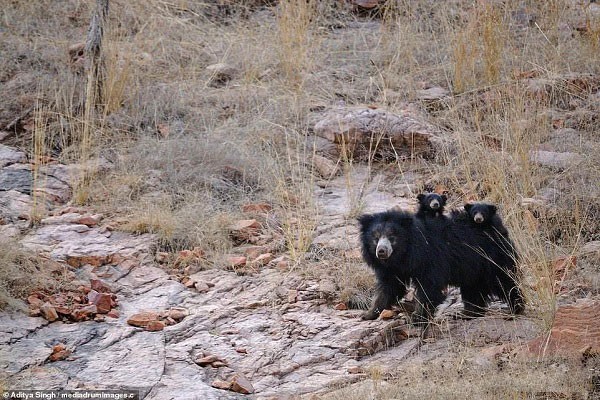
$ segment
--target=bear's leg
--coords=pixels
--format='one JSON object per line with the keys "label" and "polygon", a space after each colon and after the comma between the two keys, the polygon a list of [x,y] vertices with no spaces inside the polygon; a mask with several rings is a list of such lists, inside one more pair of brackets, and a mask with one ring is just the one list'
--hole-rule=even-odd
{"label": "bear's leg", "polygon": [[461,316],[465,318],[473,318],[482,316],[485,314],[487,305],[487,299],[486,301],[487,294],[481,292],[481,288],[477,288],[465,286],[461,286],[461,295],[463,302],[464,306],[464,310]]}
{"label": "bear's leg", "polygon": [[509,273],[503,272],[498,278],[499,287],[497,295],[507,303],[509,307],[512,314],[519,314],[523,313],[525,306],[525,302],[521,291],[512,275]]}
{"label": "bear's leg", "polygon": [[377,318],[384,309],[388,309],[406,294],[406,284],[395,278],[395,281],[387,282],[378,282],[377,290],[377,294],[370,309],[361,316],[362,320],[373,320]]}
{"label": "bear's leg", "polygon": [[412,317],[412,321],[417,324],[421,323],[425,323],[433,319],[437,306],[441,304],[447,297],[443,294],[443,288],[438,287],[437,285],[433,286],[421,283],[417,283],[416,297],[417,303],[417,308]]}

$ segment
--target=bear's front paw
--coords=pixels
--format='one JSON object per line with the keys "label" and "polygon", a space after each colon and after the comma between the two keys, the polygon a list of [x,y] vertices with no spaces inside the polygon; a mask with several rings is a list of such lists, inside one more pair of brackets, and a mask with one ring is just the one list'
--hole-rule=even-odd
{"label": "bear's front paw", "polygon": [[378,318],[379,314],[376,310],[370,310],[362,314],[361,319],[364,320],[374,320]]}

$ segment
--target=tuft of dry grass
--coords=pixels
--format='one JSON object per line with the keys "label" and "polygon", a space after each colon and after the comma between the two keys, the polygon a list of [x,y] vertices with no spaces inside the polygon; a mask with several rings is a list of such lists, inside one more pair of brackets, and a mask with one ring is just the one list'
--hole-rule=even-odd
{"label": "tuft of dry grass", "polygon": [[69,285],[73,278],[72,273],[65,267],[36,256],[21,248],[17,242],[2,240],[0,244],[0,310],[15,310],[26,311],[25,299],[35,290],[40,290],[52,292]]}
{"label": "tuft of dry grass", "polygon": [[455,399],[568,398],[585,398],[592,388],[593,384],[588,374],[574,363],[560,360],[553,362],[528,362],[516,360],[485,366],[474,364],[472,359],[466,358],[464,354],[459,354],[455,357],[424,362],[420,360],[403,367],[402,375],[388,380],[383,380],[379,369],[374,367],[369,370],[370,378],[361,383],[351,385],[347,388],[317,397],[323,400],[393,399],[432,398]]}

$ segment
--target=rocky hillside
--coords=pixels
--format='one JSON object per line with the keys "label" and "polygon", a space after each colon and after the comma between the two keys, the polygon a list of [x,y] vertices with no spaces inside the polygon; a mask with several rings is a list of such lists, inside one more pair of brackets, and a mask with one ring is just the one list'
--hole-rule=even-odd
{"label": "rocky hillside", "polygon": [[[95,2],[3,2],[0,11],[0,281],[0,389],[136,389],[144,399],[276,399],[511,398],[594,398],[600,394],[600,138],[600,7],[594,1],[554,0],[543,6],[530,1],[278,1],[112,1],[101,51],[106,71],[97,87],[90,80],[91,54],[84,44]],[[524,316],[512,318],[502,303],[493,303],[487,316],[469,321],[455,318],[462,306],[459,289],[451,288],[433,323],[425,330],[408,323],[414,301],[411,291],[396,309],[385,311],[377,321],[359,319],[373,294],[374,278],[360,257],[356,216],[392,208],[414,210],[418,192],[447,192],[450,209],[479,199],[496,203],[520,254],[520,284],[528,302]],[[102,102],[90,90],[101,86]]]}

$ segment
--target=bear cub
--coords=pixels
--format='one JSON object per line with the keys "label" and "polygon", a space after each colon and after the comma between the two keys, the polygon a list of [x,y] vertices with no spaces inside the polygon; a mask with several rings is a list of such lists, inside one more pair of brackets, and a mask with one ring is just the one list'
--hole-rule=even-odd
{"label": "bear cub", "polygon": [[445,218],[443,214],[447,199],[447,196],[443,194],[441,195],[434,193],[422,193],[417,196],[417,200],[419,204],[417,212],[415,216],[419,218],[434,217],[441,217]]}
{"label": "bear cub", "polygon": [[508,231],[504,225],[500,217],[497,213],[497,208],[495,205],[486,203],[469,203],[464,205],[464,209],[468,214],[473,222],[483,228],[490,228],[508,238]]}

